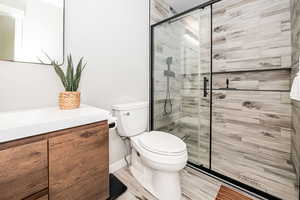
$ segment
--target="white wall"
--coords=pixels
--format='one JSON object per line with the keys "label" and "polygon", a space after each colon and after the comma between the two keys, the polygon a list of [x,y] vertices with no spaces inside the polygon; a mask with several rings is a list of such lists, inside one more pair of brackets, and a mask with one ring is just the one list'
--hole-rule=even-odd
{"label": "white wall", "polygon": [[37,65],[31,64],[26,64],[10,62],[4,62],[0,61],[0,112],[12,110],[25,109],[38,108],[46,106],[51,106],[56,105],[58,92],[63,90],[58,80],[50,66]]}
{"label": "white wall", "polygon": [[[83,76],[81,85],[82,99],[84,103],[106,109],[110,109],[113,104],[123,103],[137,101],[144,101],[148,99],[149,29],[149,4],[148,0],[125,0],[103,1],[95,0],[75,1],[67,0],[67,7],[66,36],[67,50],[72,52],[76,61],[80,56],[84,56],[88,62],[87,69]],[[17,63],[0,62],[0,112],[11,110],[36,108],[46,106],[56,105],[58,92],[63,90],[59,81],[50,67],[37,65]],[[113,132],[110,139],[110,163],[114,162],[123,158],[124,148],[122,142]]]}

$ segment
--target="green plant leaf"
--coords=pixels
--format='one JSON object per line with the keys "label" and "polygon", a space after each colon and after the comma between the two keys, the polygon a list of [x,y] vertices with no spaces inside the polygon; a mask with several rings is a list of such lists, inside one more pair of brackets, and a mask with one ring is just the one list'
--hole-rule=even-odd
{"label": "green plant leaf", "polygon": [[[82,68],[82,63],[81,61],[78,65],[77,69],[76,78],[74,81],[74,85],[75,91],[77,91],[79,87],[79,85],[81,78],[82,73],[85,68],[87,64],[87,62]],[[83,62],[83,57],[82,60]]]}
{"label": "green plant leaf", "polygon": [[68,85],[68,90],[66,91],[74,91],[73,86],[74,74],[74,70],[72,57],[73,56],[69,55],[68,60],[67,73],[66,77]]}
{"label": "green plant leaf", "polygon": [[54,62],[52,58],[45,52],[43,52],[52,64],[52,62]]}
{"label": "green plant leaf", "polygon": [[60,66],[53,61],[52,64],[54,68],[56,73],[59,77],[65,89],[67,90],[67,87],[66,78],[64,73]]}
{"label": "green plant leaf", "polygon": [[82,69],[83,56],[80,60],[80,62],[78,64],[76,69],[75,80],[79,78],[77,77],[80,77]]}
{"label": "green plant leaf", "polygon": [[86,62],[84,65],[83,67],[83,56],[80,60],[76,68],[76,72],[75,72],[72,58],[71,53],[67,58],[67,69],[65,74],[63,70],[61,67],[63,65],[59,65],[58,62],[57,62],[53,60],[45,53],[47,57],[51,62],[51,64],[54,68],[56,73],[59,77],[66,91],[77,91],[79,87],[79,85],[81,78],[82,73],[85,68],[87,64]]}
{"label": "green plant leaf", "polygon": [[79,82],[81,74],[82,67],[83,57],[82,57],[79,62],[77,66],[76,71],[75,77],[73,82],[74,90],[76,91],[78,90]]}

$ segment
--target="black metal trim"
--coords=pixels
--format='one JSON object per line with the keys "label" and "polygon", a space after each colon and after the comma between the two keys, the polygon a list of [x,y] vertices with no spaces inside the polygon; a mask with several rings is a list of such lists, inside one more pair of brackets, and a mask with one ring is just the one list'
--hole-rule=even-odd
{"label": "black metal trim", "polygon": [[153,130],[154,128],[154,97],[153,80],[153,76],[154,76],[153,72],[154,58],[153,54],[154,46],[153,41],[154,43],[154,27],[151,27],[150,30],[150,43],[151,41],[150,48],[150,79],[149,77],[150,85],[149,83],[150,89],[150,118],[149,116],[150,124],[150,130]]}
{"label": "black metal trim", "polygon": [[[235,73],[240,73],[255,72],[270,71],[285,71],[283,70],[289,71],[293,69],[291,68],[271,68],[267,69],[258,69],[250,70],[246,70],[234,71],[236,70],[230,71],[224,71],[212,72],[212,74],[220,74]],[[211,73],[201,73],[201,75],[209,74]]]}
{"label": "black metal trim", "polygon": [[[212,98],[212,90],[213,92],[212,83],[213,75],[220,73],[235,73],[259,71],[284,70],[291,70],[288,68],[279,68],[273,69],[253,70],[235,71],[221,72],[213,72],[213,28],[213,4],[214,4],[223,0],[212,0],[188,10],[161,21],[157,23],[150,26],[150,70],[149,77],[150,94],[149,96],[150,102],[149,127],[150,131],[154,130],[154,90],[153,86],[154,68],[154,28],[157,26],[184,15],[190,12],[210,6],[211,8],[211,59],[211,64],[210,68],[211,68],[210,74],[210,118],[210,155],[209,168],[207,168],[202,165],[201,166],[190,162],[188,162],[188,166],[198,171],[216,179],[234,187],[247,193],[255,196],[260,199],[283,200],[279,198],[264,192],[241,182],[221,174],[213,170],[211,165],[212,161],[212,103],[213,105]],[[263,91],[262,89],[257,91]]]}
{"label": "black metal trim", "polygon": [[[63,59],[61,64],[59,65],[63,65],[65,62],[65,36],[66,30],[65,32],[66,27],[65,29],[66,13],[65,15],[66,11],[66,2],[67,1],[63,0]],[[50,66],[51,64],[40,63],[36,62],[30,62],[22,61],[7,59],[0,59],[0,61],[7,62],[12,62],[28,64],[32,64],[43,65]]]}
{"label": "black metal trim", "polygon": [[149,128],[148,126],[149,131],[152,130],[153,130],[152,123],[153,110],[152,101],[153,103],[152,96],[152,61],[153,54],[152,56],[153,46],[153,34],[151,24],[151,2],[150,0],[148,4],[149,8],[148,18],[149,28],[149,77],[148,81],[149,85],[149,89],[148,93],[149,97],[149,114],[148,112],[149,120],[148,118],[149,124]]}
{"label": "black metal trim", "polygon": [[[265,92],[289,92],[292,90],[267,90],[251,89],[247,89],[231,88],[212,88],[212,91],[250,91]],[[205,89],[203,88],[199,88],[201,89],[189,89],[192,90],[199,90],[201,91]]]}
{"label": "black metal trim", "polygon": [[256,197],[263,200],[267,199],[270,200],[283,200],[279,198],[264,192],[248,185],[236,180],[224,175],[217,172],[213,170],[209,169],[206,168],[201,165],[193,164],[195,163],[188,162],[188,167],[190,167],[194,169],[199,172],[203,173],[215,179],[231,186],[244,192],[248,194]]}
{"label": "black metal trim", "polygon": [[209,135],[210,139],[210,143],[209,148],[210,148],[209,155],[209,169],[213,168],[212,167],[212,120],[213,114],[212,116],[213,111],[212,109],[213,101],[212,103],[213,97],[213,92],[212,94],[213,84],[213,73],[212,75],[213,67],[213,30],[213,4],[211,4],[210,7],[210,27],[210,48],[210,104],[210,126],[209,131],[210,131]]}
{"label": "black metal trim", "polygon": [[214,91],[251,91],[266,92],[290,92],[290,90],[266,90],[250,89],[244,89],[228,88],[219,88],[217,89],[211,89]]}

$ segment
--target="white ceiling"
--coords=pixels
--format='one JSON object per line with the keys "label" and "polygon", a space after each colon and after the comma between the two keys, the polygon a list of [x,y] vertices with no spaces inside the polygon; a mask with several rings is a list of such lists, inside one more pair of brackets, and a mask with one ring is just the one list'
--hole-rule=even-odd
{"label": "white ceiling", "polygon": [[177,13],[180,13],[194,7],[199,5],[209,0],[164,0],[173,8],[174,8]]}

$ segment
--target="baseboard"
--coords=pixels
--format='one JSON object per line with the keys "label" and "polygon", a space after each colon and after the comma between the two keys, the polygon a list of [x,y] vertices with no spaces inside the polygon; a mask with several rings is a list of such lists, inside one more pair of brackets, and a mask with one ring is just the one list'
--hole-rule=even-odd
{"label": "baseboard", "polygon": [[[110,163],[109,169],[109,173],[113,173],[125,167],[127,164],[124,158],[122,158],[122,159],[111,164]],[[132,156],[127,156],[127,160],[130,161],[131,157]]]}

